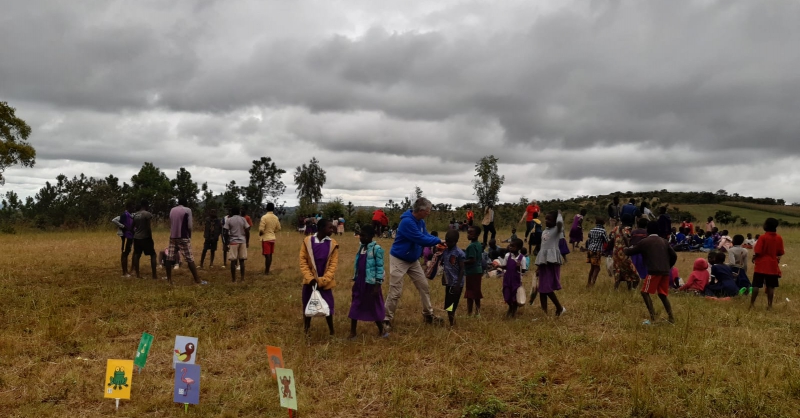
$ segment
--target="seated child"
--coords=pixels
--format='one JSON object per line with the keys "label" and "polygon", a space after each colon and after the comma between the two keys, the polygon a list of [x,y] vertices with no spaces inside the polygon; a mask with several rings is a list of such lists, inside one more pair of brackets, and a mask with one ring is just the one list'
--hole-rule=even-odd
{"label": "seated child", "polygon": [[694,261],[693,270],[685,284],[677,290],[688,292],[695,294],[702,294],[704,291],[710,277],[708,270],[709,264],[704,258],[698,258]]}
{"label": "seated child", "polygon": [[677,289],[681,286],[682,282],[682,280],[679,274],[679,272],[678,268],[673,266],[670,271],[669,282],[670,280],[670,285],[673,289]]}
{"label": "seated child", "polygon": [[710,252],[715,249],[716,249],[716,247],[714,243],[714,239],[711,231],[706,231],[705,234],[705,238],[703,242],[703,246],[700,249],[700,251],[705,252]]}
{"label": "seated child", "polygon": [[512,228],[511,232],[511,236],[507,239],[502,241],[504,243],[509,243],[513,240],[517,239],[516,230],[516,228]]}
{"label": "seated child", "polygon": [[706,287],[704,292],[706,296],[723,297],[735,296],[739,294],[739,289],[736,285],[736,282],[730,267],[724,264],[728,254],[721,252],[715,253],[714,262],[711,269],[711,281]]}
{"label": "seated child", "polygon": [[728,235],[728,231],[727,230],[723,230],[720,235],[720,238],[718,243],[717,244],[717,248],[722,248],[729,249],[733,246],[731,237]]}
{"label": "seated child", "polygon": [[749,292],[751,285],[750,281],[747,275],[747,267],[749,254],[747,249],[742,246],[745,238],[741,235],[735,235],[733,238],[733,247],[728,250],[728,263],[735,278],[737,287],[740,289],[740,295]]}
{"label": "seated child", "polygon": [[751,233],[747,233],[747,239],[743,241],[742,247],[748,249],[753,249],[755,245],[755,239],[753,239],[753,237]]}

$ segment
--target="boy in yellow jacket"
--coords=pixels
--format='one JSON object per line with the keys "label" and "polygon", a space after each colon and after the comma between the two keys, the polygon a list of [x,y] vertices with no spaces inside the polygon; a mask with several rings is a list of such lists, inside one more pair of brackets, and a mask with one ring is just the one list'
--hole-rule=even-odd
{"label": "boy in yellow jacket", "polygon": [[[339,248],[337,242],[330,237],[334,232],[334,227],[329,220],[322,218],[317,223],[317,233],[305,238],[301,247],[299,257],[300,270],[303,276],[302,301],[302,308],[305,309],[310,299],[315,285],[330,309],[330,315],[326,317],[330,335],[334,335],[333,321],[334,309],[334,299],[332,290],[335,286],[335,274],[338,263],[338,256]],[[311,317],[304,317],[304,330],[308,335]]]}

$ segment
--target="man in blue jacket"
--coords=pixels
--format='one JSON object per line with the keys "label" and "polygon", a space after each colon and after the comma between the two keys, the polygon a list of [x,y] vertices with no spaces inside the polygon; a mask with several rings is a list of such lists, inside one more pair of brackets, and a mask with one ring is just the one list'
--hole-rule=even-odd
{"label": "man in blue jacket", "polygon": [[441,318],[434,316],[430,300],[429,285],[419,261],[424,247],[430,247],[442,243],[440,239],[428,233],[424,219],[431,214],[432,204],[428,199],[421,197],[415,201],[413,208],[403,213],[397,230],[395,239],[390,252],[390,272],[389,289],[385,304],[385,329],[388,331],[402,293],[404,277],[407,273],[419,293],[422,305],[424,318],[427,323],[442,322]]}

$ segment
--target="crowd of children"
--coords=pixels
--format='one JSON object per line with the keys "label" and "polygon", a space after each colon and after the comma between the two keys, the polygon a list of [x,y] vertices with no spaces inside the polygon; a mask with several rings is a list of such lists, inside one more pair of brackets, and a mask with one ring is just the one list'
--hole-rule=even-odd
{"label": "crowd of children", "polygon": [[[615,289],[624,281],[630,290],[638,287],[650,318],[643,323],[650,324],[657,319],[651,295],[658,295],[671,324],[675,320],[668,294],[671,289],[717,299],[750,293],[752,308],[762,287],[766,287],[767,303],[771,309],[781,273],[779,263],[784,251],[782,239],[776,232],[778,221],[773,218],[766,219],[763,236],[728,235],[728,231],[718,231],[710,218],[706,231],[697,229],[686,219],[672,235],[665,237],[663,225],[648,216],[622,212],[616,224],[607,234],[604,217],[597,217],[581,251],[586,251],[589,268],[587,287],[596,284],[604,255],[615,279]],[[500,248],[493,239],[485,247],[479,242],[480,226],[464,224],[469,243],[465,250],[457,245],[463,229],[457,222],[445,232],[444,243],[422,249],[422,261],[428,280],[440,275],[445,291],[443,308],[451,326],[455,325],[456,313],[462,296],[467,299],[467,315],[481,316],[482,281],[487,274],[502,278],[502,297],[507,306],[506,317],[513,318],[528,296],[522,280],[532,269],[529,304],[533,304],[538,293],[541,309],[547,314],[549,301],[554,305],[556,317],[567,311],[555,294],[561,287],[561,267],[570,251],[567,245],[561,212],[554,211],[546,213],[543,229],[535,212],[527,235],[528,249],[513,229],[506,248]],[[377,231],[371,226],[360,227],[360,243],[355,260],[352,293],[350,338],[356,338],[357,321],[376,323],[380,337],[388,337],[383,319],[386,312],[381,288],[384,278],[384,250],[375,240]],[[301,251],[301,270],[303,274],[302,302],[306,306],[313,291],[318,291],[329,306],[328,326],[332,335],[334,304],[332,291],[338,260],[338,244],[331,237],[336,229],[331,221],[322,218],[316,222],[318,232],[305,238]],[[684,284],[676,268],[677,252],[698,250],[708,248],[708,257],[694,260],[693,270]],[[573,217],[569,238],[574,250],[584,241],[582,224],[586,215],[585,210]],[[752,284],[748,276],[749,259],[755,263]],[[698,249],[697,239],[701,234],[707,237]],[[304,329],[308,332],[311,318],[306,317]],[[534,263],[530,263],[529,250],[533,250]],[[753,249],[752,259],[747,249]]]}

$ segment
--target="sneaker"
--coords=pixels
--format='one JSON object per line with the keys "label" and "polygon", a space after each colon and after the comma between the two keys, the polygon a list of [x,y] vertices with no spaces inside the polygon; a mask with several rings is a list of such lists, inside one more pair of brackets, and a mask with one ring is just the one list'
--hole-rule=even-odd
{"label": "sneaker", "polygon": [[384,332],[384,334],[379,337],[381,338],[388,338],[390,334],[389,332]]}
{"label": "sneaker", "polygon": [[649,320],[644,320],[642,323],[642,325],[651,325],[651,321]]}
{"label": "sneaker", "polygon": [[202,281],[198,284],[201,285],[208,285],[208,282],[206,281]]}
{"label": "sneaker", "polygon": [[445,321],[441,318],[434,315],[423,315],[424,317],[425,323],[433,325],[443,325]]}
{"label": "sneaker", "polygon": [[567,311],[565,307],[562,306],[562,307],[561,311],[556,314],[557,317],[560,317],[561,316]]}
{"label": "sneaker", "polygon": [[392,329],[392,326],[390,321],[384,321],[384,331],[387,335]]}
{"label": "sneaker", "polygon": [[740,296],[745,294],[747,292],[748,288],[744,287],[740,289],[738,294],[740,295]]}

